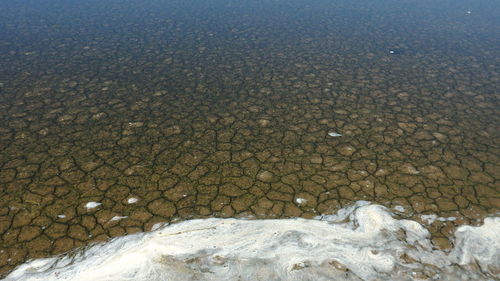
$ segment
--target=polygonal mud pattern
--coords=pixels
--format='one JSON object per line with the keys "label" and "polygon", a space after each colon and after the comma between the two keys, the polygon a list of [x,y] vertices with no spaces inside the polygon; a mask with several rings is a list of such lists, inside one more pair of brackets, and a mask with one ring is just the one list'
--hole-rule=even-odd
{"label": "polygonal mud pattern", "polygon": [[[241,41],[214,41],[198,25],[184,38],[177,38],[169,52],[157,52],[157,47],[143,42],[134,59],[117,47],[123,38],[109,37],[109,46],[97,46],[63,52],[60,56],[30,55],[30,61],[1,56],[11,64],[12,73],[0,89],[0,274],[29,259],[56,254],[111,237],[149,230],[157,223],[201,217],[250,217],[260,218],[309,217],[332,212],[357,200],[367,200],[391,207],[402,204],[406,211],[400,215],[421,221],[420,214],[436,214],[443,217],[457,217],[453,222],[436,222],[430,226],[436,245],[449,248],[448,238],[456,225],[476,223],[500,209],[499,181],[500,177],[498,74],[486,61],[435,52],[426,56],[408,55],[397,57],[345,48],[368,45],[357,41],[364,36],[348,36],[336,41],[322,33],[304,34],[304,40],[290,47],[288,37],[265,38],[265,48],[242,47]],[[124,57],[118,61],[106,56],[86,68],[82,56],[100,56],[108,52]],[[260,26],[241,34],[242,39],[252,41],[266,28]],[[41,74],[50,66],[58,71],[38,76],[21,75],[16,69],[30,69],[34,64],[33,74]],[[372,30],[383,41],[386,31]],[[154,30],[144,30],[145,37],[154,38]],[[319,18],[327,26],[335,25],[324,16]],[[103,203],[95,208],[86,208],[88,202]],[[98,80],[94,74],[101,68],[106,70]],[[54,39],[49,47],[54,48],[62,43]],[[341,133],[341,137],[328,136],[329,132]],[[181,43],[193,43],[192,49]]]}

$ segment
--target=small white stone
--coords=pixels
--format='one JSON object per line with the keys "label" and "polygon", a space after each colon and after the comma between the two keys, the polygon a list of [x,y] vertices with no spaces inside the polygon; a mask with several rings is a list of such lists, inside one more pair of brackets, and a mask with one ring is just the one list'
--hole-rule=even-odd
{"label": "small white stone", "polygon": [[139,200],[138,198],[132,197],[131,199],[130,197],[127,201],[128,204],[133,204],[138,202]]}
{"label": "small white stone", "polygon": [[334,131],[328,133],[328,135],[332,137],[341,137],[342,135],[336,132],[332,132]]}
{"label": "small white stone", "polygon": [[67,217],[65,216],[67,215],[62,214],[60,215],[57,216],[57,217],[62,219]]}
{"label": "small white stone", "polygon": [[84,206],[88,209],[92,209],[97,207],[101,205],[102,205],[102,203],[94,202],[89,202]]}
{"label": "small white stone", "polygon": [[129,216],[115,216],[111,218],[109,222],[116,221],[127,218]]}
{"label": "small white stone", "polygon": [[304,204],[307,200],[303,198],[298,198],[294,201],[296,201],[296,203],[300,205]]}

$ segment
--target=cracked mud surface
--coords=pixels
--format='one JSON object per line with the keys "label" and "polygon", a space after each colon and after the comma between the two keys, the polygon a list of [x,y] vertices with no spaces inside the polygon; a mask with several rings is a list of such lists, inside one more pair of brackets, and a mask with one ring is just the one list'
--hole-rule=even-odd
{"label": "cracked mud surface", "polygon": [[[485,49],[481,59],[458,52],[443,53],[438,46],[425,56],[407,51],[393,57],[369,44],[361,49],[354,48],[363,37],[337,34],[343,41],[329,37],[324,29],[314,33],[307,28],[298,32],[308,33],[300,40],[291,31],[281,26],[282,37],[267,38],[278,32],[229,14],[227,19],[241,24],[239,29],[219,32],[208,30],[211,22],[217,31],[227,26],[210,16],[176,30],[167,18],[164,31],[170,36],[158,38],[153,28],[142,30],[143,38],[123,43],[124,37],[133,36],[139,22],[113,18],[112,24],[124,24],[123,34],[95,28],[89,43],[79,39],[61,38],[24,45],[20,42],[2,45],[1,61],[7,62],[0,90],[0,275],[28,259],[49,256],[113,237],[149,230],[157,223],[203,217],[246,217],[263,218],[310,217],[331,213],[357,200],[369,200],[389,207],[404,206],[401,215],[425,223],[420,215],[433,214],[455,220],[437,221],[430,226],[436,245],[442,248],[450,247],[449,237],[456,225],[479,223],[485,216],[497,213],[500,208],[499,88],[498,55],[497,51]],[[318,20],[328,26],[337,24],[320,13]],[[157,24],[163,14],[158,12],[145,23]],[[383,31],[368,32],[383,39],[386,35]],[[103,42],[97,31],[112,35]],[[24,37],[35,36],[25,29]],[[86,206],[90,202],[102,203],[96,206]],[[164,44],[161,49],[154,42]]]}

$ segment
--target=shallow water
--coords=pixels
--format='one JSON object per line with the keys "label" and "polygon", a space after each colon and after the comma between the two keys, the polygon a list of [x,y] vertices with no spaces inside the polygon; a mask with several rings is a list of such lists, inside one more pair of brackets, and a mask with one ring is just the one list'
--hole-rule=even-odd
{"label": "shallow water", "polygon": [[423,223],[430,232],[432,245],[443,250],[455,247],[452,237],[458,225],[480,225],[486,217],[497,217],[500,209],[499,110],[500,6],[494,1],[387,1],[222,1],[50,1],[2,1],[0,14],[0,276],[30,259],[48,257],[113,237],[149,231],[159,223],[199,218],[309,218],[332,213],[359,200],[367,200],[390,208],[398,206],[397,216]]}

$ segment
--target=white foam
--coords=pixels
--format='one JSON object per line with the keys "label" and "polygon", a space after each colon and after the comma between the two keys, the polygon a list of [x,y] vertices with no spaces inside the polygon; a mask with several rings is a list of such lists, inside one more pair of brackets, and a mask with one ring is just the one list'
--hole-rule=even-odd
{"label": "white foam", "polygon": [[395,210],[399,212],[404,212],[405,210],[406,209],[402,206],[398,205],[394,207]]}
{"label": "white foam", "polygon": [[438,217],[438,216],[434,214],[430,214],[428,215],[422,215],[420,216],[423,221],[428,224],[432,224]]}
{"label": "white foam", "polygon": [[[456,230],[455,247],[450,254],[434,249],[429,238],[429,232],[416,221],[394,219],[386,208],[361,201],[333,215],[310,219],[251,220],[231,219],[205,219],[193,220],[162,226],[156,231],[125,236],[87,249],[79,254],[55,258],[34,260],[19,267],[4,280],[48,281],[153,280],[293,280],[421,280],[422,275],[428,276],[427,280],[488,280],[498,277],[500,265],[500,218],[488,218],[481,227],[463,226]],[[481,270],[465,266],[477,263]]]}
{"label": "white foam", "polygon": [[[493,218],[486,218],[483,225],[478,227],[466,226],[461,226],[456,230],[455,235],[456,239],[455,244],[456,246],[450,254],[450,259],[456,263],[461,264],[466,264],[477,263],[481,268],[485,272],[495,271],[500,279],[500,250],[499,246],[500,242],[500,217],[495,217]],[[492,264],[491,261],[495,261],[497,262]],[[467,248],[467,251],[462,250]]]}
{"label": "white foam", "polygon": [[102,203],[94,202],[90,202],[86,203],[85,207],[88,209],[92,209],[97,207],[101,205],[102,205]]}
{"label": "white foam", "polygon": [[456,217],[439,217],[438,220],[443,222],[450,221],[455,221],[456,219]]}
{"label": "white foam", "polygon": [[438,216],[434,214],[430,214],[428,215],[422,215],[420,216],[423,221],[428,224],[432,224],[437,220],[443,222],[451,221],[455,221],[456,219],[456,217],[438,217]]}

